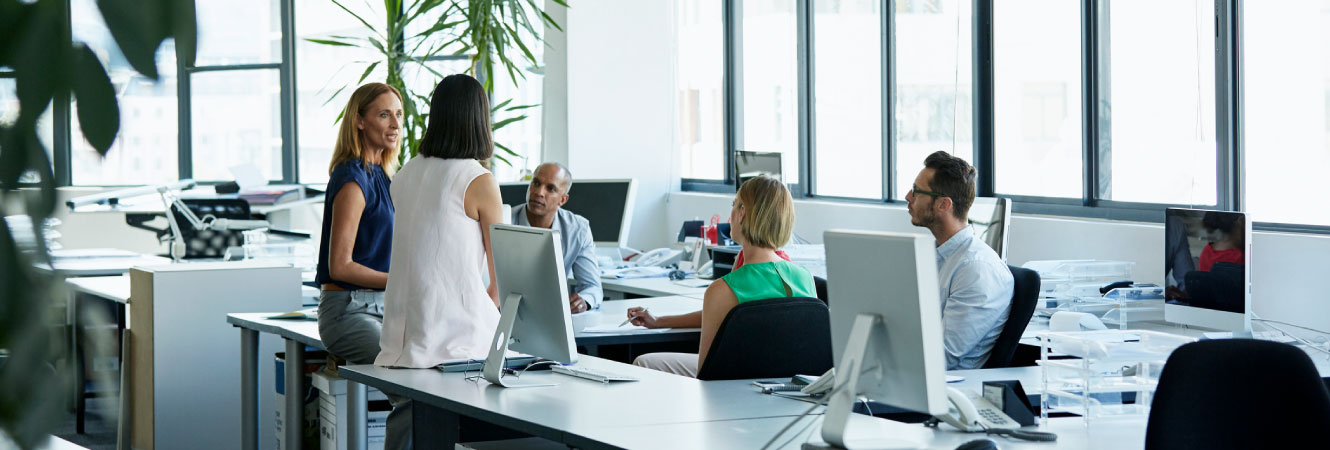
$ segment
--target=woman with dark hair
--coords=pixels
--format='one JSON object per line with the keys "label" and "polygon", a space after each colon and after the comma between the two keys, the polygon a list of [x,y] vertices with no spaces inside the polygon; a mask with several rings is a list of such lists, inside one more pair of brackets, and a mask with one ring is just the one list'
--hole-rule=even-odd
{"label": "woman with dark hair", "polygon": [[453,359],[483,359],[500,319],[488,227],[502,220],[501,196],[495,177],[480,164],[493,154],[488,96],[479,82],[470,76],[458,74],[444,78],[433,92],[428,127],[415,158],[406,163],[393,180],[392,195],[395,211],[392,263],[394,270],[387,284],[380,352],[374,364],[391,367],[428,368]]}

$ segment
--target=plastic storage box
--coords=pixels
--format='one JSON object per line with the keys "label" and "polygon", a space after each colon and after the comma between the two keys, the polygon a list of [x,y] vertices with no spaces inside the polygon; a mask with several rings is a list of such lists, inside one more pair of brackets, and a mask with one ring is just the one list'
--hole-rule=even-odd
{"label": "plastic storage box", "polygon": [[1041,416],[1046,420],[1049,414],[1067,412],[1081,415],[1088,426],[1090,421],[1117,418],[1138,418],[1148,415],[1151,400],[1158,383],[1158,377],[1169,355],[1178,347],[1196,339],[1188,337],[1145,330],[1104,330],[1080,332],[1042,332],[1037,334],[1041,342],[1041,357],[1039,362],[1042,368]]}

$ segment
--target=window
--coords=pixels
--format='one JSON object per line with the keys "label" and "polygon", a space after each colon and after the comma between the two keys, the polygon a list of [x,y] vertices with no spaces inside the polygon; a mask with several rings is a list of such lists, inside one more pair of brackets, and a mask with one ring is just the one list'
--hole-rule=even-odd
{"label": "window", "polygon": [[[105,67],[115,88],[122,118],[139,117],[132,120],[121,120],[120,131],[104,159],[87,143],[78,124],[77,103],[73,103],[72,118],[71,159],[72,183],[82,185],[132,185],[173,181],[179,178],[178,166],[176,62],[173,42],[168,40],[158,51],[157,58],[160,81],[156,82],[138,75],[119,51],[101,17],[93,0],[72,0],[70,5],[73,39],[87,43]],[[156,166],[143,161],[165,161],[161,169],[148,169]]]}
{"label": "window", "polygon": [[783,180],[788,183],[798,183],[799,170],[798,159],[799,120],[798,101],[796,1],[792,0],[743,1],[742,38],[742,134],[737,150],[769,152],[781,152],[784,157],[782,164]]}
{"label": "window", "polygon": [[724,33],[721,10],[723,3],[710,0],[679,0],[676,4],[676,40],[678,49],[676,63],[676,92],[678,116],[678,140],[682,163],[682,177],[688,179],[723,180],[725,150],[724,89]]}
{"label": "window", "polygon": [[193,177],[198,180],[229,180],[233,178],[229,168],[247,163],[254,166],[270,180],[282,179],[282,153],[280,89],[277,69],[204,72],[191,74],[191,124]]}
{"label": "window", "polygon": [[897,199],[902,199],[911,187],[928,154],[941,150],[950,152],[968,161],[973,160],[972,38],[972,9],[970,1],[955,0],[913,1],[896,3],[895,25],[896,113],[896,176],[894,180]]}
{"label": "window", "polygon": [[1083,195],[1082,142],[1081,52],[1080,6],[1078,2],[1059,0],[1018,0],[993,3],[994,91],[995,188],[999,194],[1078,198]]}
{"label": "window", "polygon": [[1254,221],[1330,226],[1330,211],[1308,200],[1324,198],[1330,191],[1324,180],[1326,168],[1330,166],[1330,98],[1330,31],[1330,1],[1308,2],[1247,2],[1244,6],[1244,126],[1246,157],[1246,208]]}
{"label": "window", "polygon": [[881,1],[866,1],[820,2],[814,3],[813,89],[815,165],[815,195],[882,199],[882,126],[882,90]]}
{"label": "window", "polygon": [[[323,0],[294,0],[296,36],[296,107],[299,151],[298,176],[301,183],[321,185],[327,182],[330,163],[339,125],[338,119],[352,93],[358,86],[356,82],[370,63],[381,59],[378,52],[357,47],[329,46],[310,42],[306,39],[324,39],[334,36],[367,36],[368,32],[360,22],[333,3]],[[383,12],[370,10],[355,1],[342,3],[373,23],[382,23]],[[366,78],[366,82],[373,81],[384,82],[387,70],[381,64]]]}
{"label": "window", "polygon": [[280,0],[196,0],[197,30],[197,50],[195,66],[203,66],[272,63],[281,61],[281,30],[279,26],[280,10]]}
{"label": "window", "polygon": [[1215,85],[1215,14],[1213,2],[1162,2],[1147,0],[1121,0],[1108,3],[1109,35],[1100,37],[1110,42],[1107,54],[1108,76],[1100,81],[1100,92],[1106,94],[1107,105],[1100,112],[1101,139],[1106,132],[1109,142],[1100,144],[1100,167],[1099,197],[1108,200],[1205,206],[1217,204],[1217,173]]}

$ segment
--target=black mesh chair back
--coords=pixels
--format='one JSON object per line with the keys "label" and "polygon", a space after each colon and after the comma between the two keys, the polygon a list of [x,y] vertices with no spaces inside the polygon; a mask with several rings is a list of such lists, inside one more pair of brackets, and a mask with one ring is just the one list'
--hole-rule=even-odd
{"label": "black mesh chair back", "polygon": [[1041,280],[1038,274],[1034,270],[1013,266],[1008,266],[1014,278],[1014,290],[1008,318],[983,368],[1004,368],[1010,365],[1021,337],[1031,318],[1037,303]]}
{"label": "black mesh chair back", "polygon": [[1201,449],[1318,448],[1326,446],[1326,433],[1330,428],[1330,395],[1314,364],[1302,349],[1282,343],[1248,339],[1227,339],[1193,342],[1178,348],[1167,360],[1154,395],[1146,431],[1146,449]]}
{"label": "black mesh chair back", "polygon": [[792,297],[745,302],[733,308],[722,322],[710,346],[706,362],[699,368],[698,380],[721,380],[792,377],[797,374],[820,375],[833,366],[828,308],[821,300],[803,297]]}

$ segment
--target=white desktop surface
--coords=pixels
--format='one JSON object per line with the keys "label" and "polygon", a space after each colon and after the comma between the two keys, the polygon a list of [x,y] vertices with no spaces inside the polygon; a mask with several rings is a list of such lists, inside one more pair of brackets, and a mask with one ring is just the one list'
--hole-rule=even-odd
{"label": "white desktop surface", "polygon": [[[613,291],[622,293],[652,297],[675,296],[683,296],[701,299],[707,287],[690,287],[679,284],[665,277],[655,277],[653,278],[616,279],[602,279],[602,288],[606,291]],[[695,283],[699,281],[694,277],[680,282],[687,283]]]}
{"label": "white desktop surface", "polygon": [[[758,449],[792,421],[793,417],[775,417],[737,420],[683,423],[615,428],[597,433],[597,440],[605,444],[634,449]],[[1047,424],[1031,430],[1055,432],[1058,436],[1057,442],[1029,442],[995,436],[991,437],[1001,449],[1138,449],[1144,447],[1145,418],[1096,423],[1087,428],[1080,417],[1052,418]],[[848,437],[852,439],[903,438],[916,442],[925,449],[953,449],[970,440],[986,438],[983,433],[964,433],[944,424],[935,429],[918,424],[906,424],[859,414],[851,414]],[[799,450],[805,442],[821,443],[821,414],[802,418],[770,448]]]}
{"label": "white desktop surface", "polygon": [[111,300],[120,303],[128,303],[130,295],[130,279],[127,275],[90,277],[83,277],[69,278],[65,280],[67,285],[76,292],[87,294]]}
{"label": "white desktop surface", "polygon": [[[53,258],[52,267],[56,272],[69,276],[97,276],[126,274],[132,267],[145,267],[166,265],[173,264],[169,258],[149,255],[137,254],[133,255],[65,258]],[[38,269],[48,269],[47,266],[39,265]]]}
{"label": "white desktop surface", "polygon": [[[598,309],[574,315],[573,320],[575,331],[575,337],[603,336],[610,333],[587,333],[582,330],[588,327],[603,326],[617,326],[627,319],[627,309],[634,307],[646,307],[654,316],[685,314],[702,310],[702,300],[698,298],[679,296],[615,300],[604,300]],[[672,332],[699,332],[700,328],[681,328],[669,330]],[[644,328],[642,332],[651,332]]]}
{"label": "white desktop surface", "polygon": [[[604,383],[543,371],[525,373],[521,379],[559,384],[551,387],[505,388],[492,385],[483,380],[466,380],[463,373],[446,373],[433,369],[393,369],[370,365],[348,365],[339,370],[343,377],[377,387],[386,392],[406,395],[414,400],[455,411],[466,411],[465,415],[537,435],[554,432],[581,435],[593,435],[599,430],[632,426],[767,417],[791,417],[802,413],[810,407],[808,403],[761,394],[748,380],[720,381],[707,382],[589,356],[581,355],[577,365],[636,377],[641,381]],[[659,437],[642,437],[651,441]]]}

